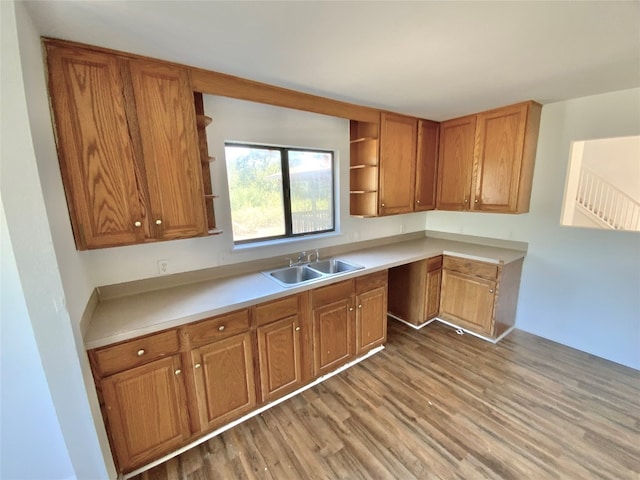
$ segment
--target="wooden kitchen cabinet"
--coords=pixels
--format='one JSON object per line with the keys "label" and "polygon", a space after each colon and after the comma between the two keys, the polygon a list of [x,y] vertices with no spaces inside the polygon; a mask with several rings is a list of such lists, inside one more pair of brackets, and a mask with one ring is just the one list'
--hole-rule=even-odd
{"label": "wooden kitchen cabinet", "polygon": [[254,307],[254,316],[258,325],[257,331],[258,358],[261,398],[262,402],[269,402],[302,386],[311,376],[310,362],[307,361],[311,347],[309,343],[310,335],[308,329],[306,295],[300,294],[273,301]]}
{"label": "wooden kitchen cabinet", "polygon": [[499,337],[514,325],[522,264],[522,259],[505,264],[493,264],[454,257],[444,256],[442,274],[442,282],[439,317],[456,325],[481,335],[495,339]]}
{"label": "wooden kitchen cabinet", "polygon": [[312,320],[314,352],[314,375],[319,376],[326,374],[354,358],[355,354],[355,329],[353,300],[354,290],[352,279],[338,283],[318,288],[311,291]]}
{"label": "wooden kitchen cabinet", "polygon": [[416,164],[415,186],[414,211],[424,211],[436,209],[437,175],[437,167],[440,123],[426,120],[418,120],[418,126]]}
{"label": "wooden kitchen cabinet", "polygon": [[529,210],[530,197],[539,126],[541,106],[532,101],[521,103],[441,123],[438,180],[437,209],[481,211],[501,213],[523,213]]}
{"label": "wooden kitchen cabinet", "polygon": [[119,469],[129,471],[153,460],[177,448],[186,442],[191,435],[185,386],[185,374],[180,355],[177,332],[173,330],[90,351],[89,356],[98,387],[98,392],[109,435],[113,453]]}
{"label": "wooden kitchen cabinet", "polygon": [[314,376],[320,376],[334,370],[338,367],[371,349],[386,342],[387,270],[372,274],[314,289],[310,291],[314,356]]}
{"label": "wooden kitchen cabinet", "polygon": [[350,161],[350,215],[366,217],[390,215],[435,209],[437,158],[438,154],[439,124],[436,122],[383,112],[379,124],[351,120],[350,126],[351,138]]}
{"label": "wooden kitchen cabinet", "polygon": [[417,146],[417,118],[383,112],[381,116],[380,133],[380,155],[379,216],[412,212],[414,208],[416,162]]}
{"label": "wooden kitchen cabinet", "polygon": [[387,300],[388,270],[356,278],[355,282],[356,328],[356,355],[358,356],[386,342],[387,324]]}
{"label": "wooden kitchen cabinet", "polygon": [[196,117],[188,70],[177,66],[122,56],[47,39],[48,82],[60,165],[76,246],[80,250],[205,235],[207,231],[203,183],[210,179],[203,179],[196,127]]}
{"label": "wooden kitchen cabinet", "polygon": [[185,329],[191,349],[190,357],[195,387],[195,392],[200,431],[205,432],[237,418],[251,410],[256,406],[253,353],[251,335],[249,331],[250,317],[248,308],[209,319],[189,326]]}
{"label": "wooden kitchen cabinet", "polygon": [[442,255],[396,267],[389,270],[389,313],[395,317],[417,326],[421,326],[427,323],[438,315],[440,306],[441,276]]}
{"label": "wooden kitchen cabinet", "polygon": [[476,130],[476,116],[473,115],[440,123],[439,156],[436,209],[441,210],[467,210],[471,193],[475,128]]}

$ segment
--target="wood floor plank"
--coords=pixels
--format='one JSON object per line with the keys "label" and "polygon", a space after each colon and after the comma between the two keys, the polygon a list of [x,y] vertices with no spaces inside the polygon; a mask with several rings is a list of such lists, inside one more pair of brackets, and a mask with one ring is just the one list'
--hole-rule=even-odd
{"label": "wood floor plank", "polygon": [[382,352],[185,453],[133,478],[137,480],[272,479],[515,479],[586,479],[636,480],[640,479],[640,372],[523,332],[514,331],[496,346],[469,335],[457,335],[453,329],[436,323],[417,331],[390,320],[386,348]]}

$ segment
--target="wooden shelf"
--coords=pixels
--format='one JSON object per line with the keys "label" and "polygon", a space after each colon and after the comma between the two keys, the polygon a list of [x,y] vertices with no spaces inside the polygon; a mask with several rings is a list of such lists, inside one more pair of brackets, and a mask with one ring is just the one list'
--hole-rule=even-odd
{"label": "wooden shelf", "polygon": [[200,114],[196,115],[196,122],[198,127],[203,128],[207,127],[212,121],[212,117],[207,116],[205,115]]}
{"label": "wooden shelf", "polygon": [[362,137],[358,138],[350,140],[351,145],[352,144],[370,141],[376,141],[377,139],[378,138],[370,137]]}
{"label": "wooden shelf", "polygon": [[351,170],[367,168],[374,168],[379,166],[376,164],[359,164],[357,165],[351,165],[350,168]]}

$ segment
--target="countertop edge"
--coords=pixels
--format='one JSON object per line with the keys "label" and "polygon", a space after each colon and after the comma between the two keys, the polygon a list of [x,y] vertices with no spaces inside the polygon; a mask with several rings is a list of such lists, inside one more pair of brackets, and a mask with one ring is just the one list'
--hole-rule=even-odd
{"label": "countertop edge", "polygon": [[[233,277],[184,285],[153,292],[147,292],[131,296],[111,299],[98,303],[90,320],[85,338],[85,349],[90,350],[133,339],[251,306],[260,303],[267,302],[312,289],[440,255],[446,255],[497,264],[507,264],[525,257],[526,251],[468,243],[451,240],[427,237],[423,239],[402,242],[345,253],[336,257],[362,265],[365,268],[294,287],[283,287],[259,272],[244,274]],[[214,305],[210,308],[198,308],[197,303],[203,294],[212,297],[239,292],[240,287],[229,287],[224,284],[238,282],[252,284],[263,291],[253,295],[249,295],[237,301]],[[157,321],[142,320],[146,310],[148,318],[154,315],[152,306],[154,301],[167,302],[167,310],[178,309],[174,304],[189,303],[189,297],[194,297],[190,305],[183,308],[183,312],[173,315],[163,310]],[[119,320],[120,326],[107,327]],[[173,304],[168,297],[175,297]],[[377,261],[371,257],[378,257]]]}

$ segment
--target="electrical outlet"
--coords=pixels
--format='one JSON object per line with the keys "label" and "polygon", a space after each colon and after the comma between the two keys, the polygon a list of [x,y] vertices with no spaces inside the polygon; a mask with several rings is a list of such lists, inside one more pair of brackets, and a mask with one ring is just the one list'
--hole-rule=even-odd
{"label": "electrical outlet", "polygon": [[157,264],[158,266],[158,271],[159,275],[166,275],[170,273],[170,268],[169,261],[167,260],[158,260]]}

